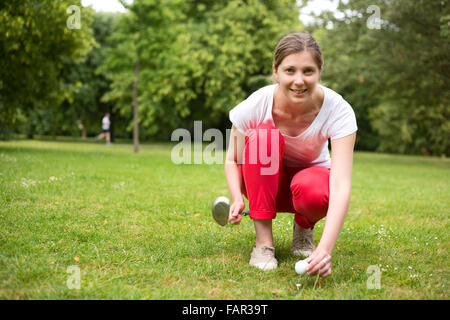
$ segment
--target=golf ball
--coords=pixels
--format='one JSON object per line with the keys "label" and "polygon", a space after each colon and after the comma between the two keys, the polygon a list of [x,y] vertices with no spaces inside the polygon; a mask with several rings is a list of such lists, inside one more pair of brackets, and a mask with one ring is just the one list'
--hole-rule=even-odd
{"label": "golf ball", "polygon": [[306,271],[307,265],[308,267],[308,262],[305,260],[299,260],[295,265],[295,271],[300,275],[305,273]]}

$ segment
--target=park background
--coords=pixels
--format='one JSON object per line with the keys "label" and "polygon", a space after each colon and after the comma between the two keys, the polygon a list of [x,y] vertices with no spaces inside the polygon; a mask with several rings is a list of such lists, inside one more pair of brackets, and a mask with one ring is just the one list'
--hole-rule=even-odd
{"label": "park background", "polygon": [[[450,14],[448,0],[341,0],[336,10],[323,11],[306,24],[298,15],[309,1],[271,0],[190,1],[186,0],[138,0],[123,2],[127,12],[97,12],[77,1],[17,0],[0,3],[0,242],[0,297],[8,299],[63,298],[140,299],[449,299],[448,234],[450,162],[449,53]],[[222,165],[175,165],[171,160],[171,132],[181,127],[193,132],[194,121],[202,121],[202,128],[230,129],[228,112],[255,90],[271,82],[272,49],[283,35],[297,31],[308,31],[319,41],[325,62],[321,83],[340,93],[354,108],[358,123],[351,205],[333,257],[333,276],[324,280],[300,278],[293,273],[295,258],[289,256],[293,219],[288,215],[279,215],[274,225],[280,268],[274,273],[263,274],[247,265],[254,238],[253,226],[248,218],[237,228],[219,226],[211,219],[210,206],[216,196],[228,194]],[[101,128],[101,120],[106,111],[112,115],[112,147],[93,141]],[[81,269],[81,288],[73,289],[68,284],[68,267],[74,265]],[[382,275],[380,288],[369,287],[367,269],[375,265]],[[323,221],[316,227],[316,244],[323,229]]]}
{"label": "park background", "polygon": [[[354,108],[358,122],[357,150],[442,156],[450,156],[449,60],[449,1],[436,0],[394,1],[370,1],[362,0],[342,1],[337,10],[325,11],[305,26],[299,18],[300,9],[307,1],[282,0],[278,1],[184,1],[178,0],[156,1],[133,1],[127,13],[96,12],[90,7],[82,7],[80,1],[6,1],[0,7],[1,71],[0,90],[0,138],[9,140],[18,133],[32,139],[35,135],[92,137],[99,133],[101,119],[106,111],[112,114],[112,138],[132,139],[133,135],[133,121],[139,121],[139,141],[169,141],[171,132],[178,128],[193,129],[193,120],[202,120],[204,129],[217,128],[223,131],[231,126],[227,113],[256,89],[271,83],[272,54],[277,41],[285,34],[295,31],[309,31],[321,45],[325,62],[322,83],[341,94]],[[67,11],[71,4],[81,7],[79,18],[80,28],[68,28],[75,23],[74,11]]]}

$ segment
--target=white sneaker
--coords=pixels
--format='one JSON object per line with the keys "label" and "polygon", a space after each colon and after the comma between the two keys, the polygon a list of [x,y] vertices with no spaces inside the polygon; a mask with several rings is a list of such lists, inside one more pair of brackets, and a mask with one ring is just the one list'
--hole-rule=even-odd
{"label": "white sneaker", "polygon": [[314,242],[314,232],[313,228],[308,229],[304,229],[299,226],[294,219],[293,234],[293,240],[291,249],[291,253],[297,256],[301,256],[305,258],[311,255],[315,249]]}
{"label": "white sneaker", "polygon": [[278,265],[275,256],[275,248],[268,246],[262,246],[258,247],[254,246],[251,255],[250,261],[250,265],[254,266],[265,271],[270,270],[276,269]]}

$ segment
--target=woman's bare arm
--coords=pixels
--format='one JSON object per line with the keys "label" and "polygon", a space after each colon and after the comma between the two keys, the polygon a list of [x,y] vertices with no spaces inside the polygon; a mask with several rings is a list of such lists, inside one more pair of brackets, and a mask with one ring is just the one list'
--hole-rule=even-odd
{"label": "woman's bare arm", "polygon": [[315,274],[320,270],[321,276],[328,276],[331,272],[331,263],[323,264],[322,261],[325,257],[330,261],[332,252],[344,222],[348,208],[350,199],[352,171],[353,165],[353,151],[356,137],[356,133],[345,137],[331,141],[331,157],[330,182],[329,205],[324,228],[321,239],[316,249],[308,259],[309,265],[307,269],[308,274]]}
{"label": "woman's bare arm", "polygon": [[242,186],[242,178],[241,167],[244,147],[245,145],[245,136],[233,126],[232,127],[230,135],[230,139],[225,161],[225,173],[226,179],[232,200],[232,203],[230,207],[229,220],[231,224],[239,224],[242,218],[241,212],[244,210],[245,206],[244,200],[241,192]]}

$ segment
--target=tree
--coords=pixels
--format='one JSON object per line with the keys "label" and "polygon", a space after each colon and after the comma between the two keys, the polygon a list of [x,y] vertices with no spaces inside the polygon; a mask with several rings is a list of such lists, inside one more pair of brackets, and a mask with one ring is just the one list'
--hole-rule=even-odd
{"label": "tree", "polygon": [[[343,18],[335,18],[329,12],[322,15],[323,24],[316,32],[320,35],[326,60],[324,81],[328,81],[331,87],[344,95],[355,109],[360,129],[359,133],[365,140],[363,145],[372,148],[377,139],[372,139],[375,132],[380,142],[377,149],[384,152],[415,153],[442,155],[450,155],[450,127],[449,90],[450,84],[449,69],[449,11],[448,0],[419,0],[415,1],[401,0],[396,1],[380,0],[351,0],[346,2],[341,1],[338,8],[343,14]],[[378,10],[379,18],[374,20]]]}
{"label": "tree", "polygon": [[174,30],[182,31],[173,24],[181,13],[179,7],[182,1],[172,0],[161,3],[155,0],[138,0],[129,5],[123,2],[124,6],[128,7],[130,12],[122,16],[119,22],[117,32],[110,37],[115,46],[107,51],[108,57],[100,70],[106,72],[112,81],[111,90],[103,96],[103,101],[116,103],[116,107],[122,114],[127,115],[133,110],[133,131],[134,151],[138,152],[138,126],[139,122],[138,111],[141,107],[142,96],[137,93],[146,89],[144,85],[150,81],[154,81],[152,71],[157,69],[164,53],[168,52],[168,48],[174,38]]}
{"label": "tree", "polygon": [[91,27],[98,46],[92,48],[82,63],[77,63],[70,59],[64,67],[64,78],[68,83],[78,81],[82,85],[74,95],[72,102],[65,101],[63,108],[67,113],[66,117],[69,121],[64,125],[73,129],[78,121],[85,129],[87,134],[94,134],[98,133],[100,120],[105,113],[110,112],[112,119],[112,139],[115,131],[120,134],[120,127],[115,124],[120,122],[115,120],[115,115],[112,109],[112,105],[101,101],[101,97],[105,94],[109,87],[110,83],[105,74],[97,70],[106,58],[105,49],[110,46],[107,39],[112,33],[120,14],[114,13],[96,12],[93,17]]}
{"label": "tree", "polygon": [[31,122],[33,131],[38,134],[65,135],[69,135],[76,136],[80,134],[80,129],[83,136],[98,134],[99,128],[100,120],[106,112],[110,113],[113,121],[111,127],[113,139],[116,126],[120,121],[114,121],[114,114],[111,109],[111,105],[100,101],[101,96],[106,92],[109,86],[109,81],[102,72],[97,72],[97,68],[102,64],[105,57],[104,49],[109,45],[106,39],[114,28],[114,23],[120,14],[98,12],[93,15],[93,20],[91,26],[95,40],[98,45],[94,46],[85,57],[82,62],[77,62],[70,58],[64,58],[62,67],[59,74],[58,78],[65,86],[74,88],[72,94],[59,105],[50,105],[45,108],[41,107],[38,109],[30,111],[26,122],[27,126],[23,129],[26,130]]}
{"label": "tree", "polygon": [[[0,64],[1,73],[0,84],[0,123],[3,139],[9,135],[20,117],[27,117],[32,111],[59,105],[66,99],[71,99],[78,85],[74,83],[67,85],[60,80],[59,76],[65,59],[73,59],[80,62],[90,50],[95,43],[89,24],[91,20],[92,12],[88,9],[81,11],[81,28],[69,29],[67,22],[71,14],[66,11],[75,1],[29,0],[14,0],[2,2],[0,6]],[[77,4],[81,8],[79,0]]]}
{"label": "tree", "polygon": [[116,44],[114,48],[108,51],[109,56],[103,68],[109,72],[112,81],[111,90],[103,97],[107,101],[113,101],[123,114],[130,114],[131,96],[135,61],[139,61],[139,111],[141,128],[140,132],[145,138],[156,137],[166,139],[174,129],[179,127],[192,128],[194,120],[203,120],[204,127],[212,126],[224,129],[229,126],[228,119],[228,111],[258,86],[268,83],[271,72],[272,53],[277,41],[286,33],[299,30],[298,11],[296,0],[236,0],[221,2],[208,0],[190,1],[170,0],[162,2],[154,0],[135,0],[130,7],[130,14],[125,16],[112,40]]}

